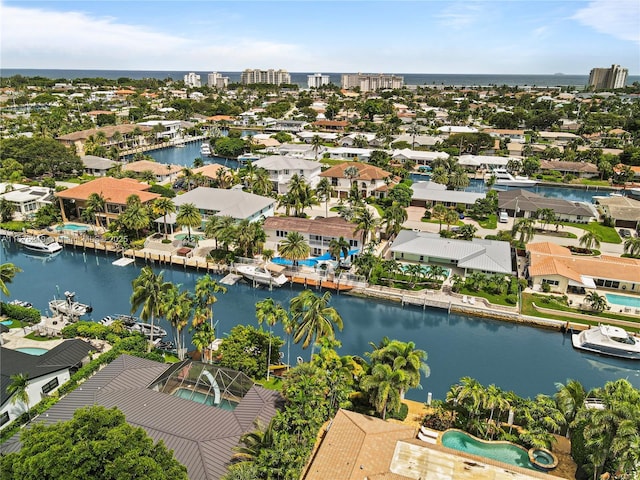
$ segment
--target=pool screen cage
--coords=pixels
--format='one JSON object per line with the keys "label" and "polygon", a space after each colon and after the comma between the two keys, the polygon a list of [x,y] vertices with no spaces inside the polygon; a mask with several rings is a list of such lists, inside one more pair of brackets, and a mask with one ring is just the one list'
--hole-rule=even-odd
{"label": "pool screen cage", "polygon": [[149,388],[163,393],[172,394],[178,389],[183,388],[222,400],[239,403],[253,385],[255,384],[249,377],[242,373],[234,370],[194,361],[187,359],[170,367],[151,384]]}

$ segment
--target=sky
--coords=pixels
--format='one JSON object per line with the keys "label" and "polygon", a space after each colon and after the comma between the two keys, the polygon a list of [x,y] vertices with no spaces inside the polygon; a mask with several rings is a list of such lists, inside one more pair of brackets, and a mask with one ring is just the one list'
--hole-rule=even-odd
{"label": "sky", "polygon": [[224,1],[203,0],[15,1],[0,0],[0,68],[131,70],[239,71],[248,68],[281,68],[293,72],[343,72],[477,74],[588,74],[591,68],[619,64],[629,69],[629,75],[640,75],[640,0],[568,0],[435,1],[373,0],[347,1],[338,0]]}

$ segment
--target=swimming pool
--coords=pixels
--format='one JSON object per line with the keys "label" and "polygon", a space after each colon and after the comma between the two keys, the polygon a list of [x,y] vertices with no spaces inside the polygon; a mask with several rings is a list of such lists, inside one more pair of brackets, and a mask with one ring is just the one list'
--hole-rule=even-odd
{"label": "swimming pool", "polygon": [[66,224],[64,225],[58,226],[57,225],[56,230],[61,231],[70,231],[83,232],[89,230],[88,226],[72,224]]}
{"label": "swimming pool", "polygon": [[173,391],[173,395],[177,397],[208,405],[213,406],[227,410],[234,410],[238,404],[238,403],[230,401],[226,399],[222,399],[218,405],[215,405],[214,401],[215,399],[213,394],[208,394],[187,388],[181,387]]}
{"label": "swimming pool", "polygon": [[[271,262],[280,265],[289,266],[293,265],[293,261],[285,259],[281,257],[276,257],[271,260]],[[319,261],[309,258],[311,259],[299,260],[298,259],[297,264],[302,266],[315,267]]]}
{"label": "swimming pool", "polygon": [[519,467],[528,469],[537,470],[535,466],[530,463],[528,450],[524,448],[509,442],[496,441],[486,442],[478,439],[471,435],[459,430],[452,429],[444,432],[441,436],[441,442],[443,446],[471,454],[491,459]]}
{"label": "swimming pool", "polygon": [[[183,240],[187,238],[188,236],[188,234],[182,233],[175,235],[175,239],[179,240]],[[191,239],[201,240],[205,238],[204,235],[198,235],[192,234],[191,237]]]}
{"label": "swimming pool", "polygon": [[48,352],[48,349],[33,347],[21,347],[23,348],[18,348],[14,350],[31,355],[38,356],[42,355]]}
{"label": "swimming pool", "polygon": [[628,307],[640,308],[640,297],[633,297],[629,296],[607,293],[605,295],[609,303],[611,303]]}

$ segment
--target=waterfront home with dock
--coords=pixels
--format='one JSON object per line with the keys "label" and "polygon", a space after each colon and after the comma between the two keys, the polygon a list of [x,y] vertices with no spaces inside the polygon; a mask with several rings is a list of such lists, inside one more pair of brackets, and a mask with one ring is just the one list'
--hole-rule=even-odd
{"label": "waterfront home with dock", "polygon": [[322,164],[319,162],[294,157],[273,155],[275,156],[268,156],[254,162],[253,167],[265,169],[269,173],[269,177],[273,185],[273,189],[278,195],[286,194],[289,188],[289,184],[293,175],[297,175],[304,178],[307,183],[313,188],[319,183]]}
{"label": "waterfront home with dock", "polygon": [[447,190],[446,185],[436,183],[429,181],[414,182],[411,186],[412,191],[411,206],[430,208],[435,205],[441,204],[447,207],[456,207],[461,204],[467,209],[471,208],[478,199],[482,199],[486,197],[486,193],[481,193],[451,190]]}
{"label": "waterfront home with dock", "polygon": [[110,177],[104,177],[55,193],[55,195],[59,200],[63,221],[68,221],[62,200],[73,200],[76,218],[80,218],[90,196],[94,193],[100,195],[106,200],[105,212],[95,212],[96,217],[105,225],[117,218],[125,209],[127,197],[136,194],[144,205],[160,197],[159,194],[149,192],[150,185],[128,178],[118,179]]}
{"label": "waterfront home with dock", "polygon": [[[338,198],[347,198],[353,183],[357,184],[361,194],[364,198],[375,195],[380,198],[384,197],[389,186],[396,183],[391,173],[372,165],[356,162],[346,162],[334,166],[321,173],[319,177],[324,177],[329,178]],[[356,172],[355,176],[350,174]],[[356,169],[352,172],[351,169]]]}
{"label": "waterfront home with dock", "polygon": [[545,197],[523,189],[514,189],[516,190],[498,191],[498,206],[501,211],[506,211],[510,217],[521,217],[530,218],[535,216],[537,211],[541,209],[551,209],[561,221],[581,223],[588,223],[597,219],[598,214],[594,207],[581,202],[568,201],[560,198]]}
{"label": "waterfront home with dock", "polygon": [[155,176],[156,182],[163,182],[175,180],[178,174],[182,171],[182,167],[177,165],[165,164],[147,160],[140,160],[123,165],[122,170],[126,172],[133,172],[139,175],[145,172],[150,172]]}
{"label": "waterfront home with dock", "polygon": [[[91,137],[96,138],[99,133],[104,133],[106,140],[103,146],[108,149],[114,146],[121,150],[125,150],[132,147],[144,146],[148,144],[144,133],[152,132],[152,128],[148,126],[132,124],[122,124],[113,126],[106,126],[85,130],[70,133],[57,137],[57,140],[66,146],[73,146],[78,155],[85,155],[85,144]],[[116,131],[120,134],[116,136]]]}
{"label": "waterfront home with dock", "polygon": [[80,158],[84,166],[84,170],[87,175],[91,175],[97,177],[102,177],[107,175],[107,171],[121,163],[110,159],[96,156],[92,155],[85,155]]}

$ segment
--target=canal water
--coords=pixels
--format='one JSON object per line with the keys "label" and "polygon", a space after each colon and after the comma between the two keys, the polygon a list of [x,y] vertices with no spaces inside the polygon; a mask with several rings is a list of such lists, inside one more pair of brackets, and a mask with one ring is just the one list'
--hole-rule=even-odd
{"label": "canal water", "polygon": [[[444,310],[402,307],[394,303],[361,299],[342,294],[333,296],[331,303],[344,319],[344,330],[336,334],[342,345],[339,354],[363,355],[371,350],[370,343],[379,343],[383,337],[415,342],[416,346],[427,351],[431,375],[422,381],[422,388],[409,391],[408,398],[424,402],[429,391],[436,398],[444,398],[449,387],[463,376],[472,376],[485,385],[493,384],[523,396],[534,396],[539,393],[554,394],[554,382],[564,382],[570,378],[580,380],[587,388],[601,386],[607,381],[628,378],[636,388],[640,388],[640,362],[610,359],[579,352],[572,348],[569,336],[553,331],[466,316],[450,315]],[[11,262],[23,269],[9,286],[12,298],[31,302],[44,314],[50,299],[63,297],[65,290],[76,291],[76,300],[93,305],[93,319],[98,320],[104,316],[130,312],[131,281],[137,277],[143,264],[140,260],[126,267],[112,266],[114,256],[103,253],[97,254],[66,248],[54,257],[31,255],[15,244],[4,241],[0,249],[0,263]],[[238,283],[219,296],[214,308],[218,336],[223,337],[237,324],[257,324],[255,317],[255,303],[269,296],[287,306],[290,299],[300,292],[300,288],[288,285],[278,290],[254,289],[244,283]],[[163,266],[165,279],[192,290],[201,273],[191,270]],[[291,359],[301,356],[305,360],[309,359],[310,349],[303,350],[292,344]],[[273,331],[286,339],[279,325]]]}

